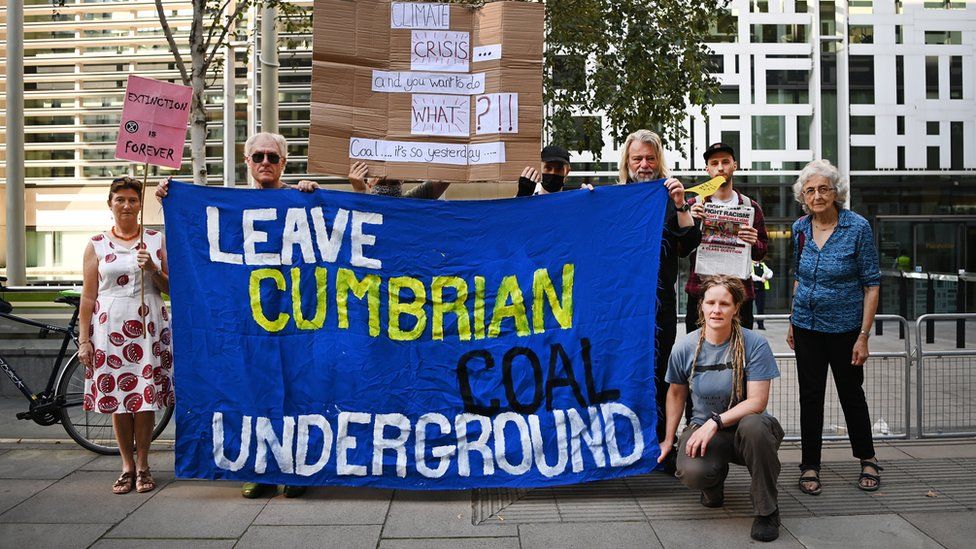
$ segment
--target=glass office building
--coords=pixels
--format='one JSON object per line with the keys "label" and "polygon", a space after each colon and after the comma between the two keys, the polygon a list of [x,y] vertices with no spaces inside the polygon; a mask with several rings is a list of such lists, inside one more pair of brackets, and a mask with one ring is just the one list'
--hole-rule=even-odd
{"label": "glass office building", "polygon": [[[717,103],[703,113],[689,109],[689,139],[667,154],[668,161],[687,185],[705,178],[701,153],[710,142],[723,141],[736,147],[740,166],[735,185],[762,205],[771,237],[769,264],[776,272],[769,306],[783,310],[788,290],[790,224],[801,213],[791,187],[804,163],[821,156],[835,162],[851,180],[851,208],[871,220],[877,233],[883,269],[896,268],[899,259],[924,272],[954,273],[976,269],[976,0],[847,0],[841,1],[731,0],[717,18],[710,44],[721,89]],[[178,75],[151,1],[70,0],[57,9],[47,0],[25,0],[25,69],[26,168],[29,277],[79,276],[82,242],[109,221],[104,203],[107,181],[134,168],[112,158],[127,73],[177,81]],[[260,118],[259,12],[251,10],[233,45],[234,85],[226,86],[220,65],[208,80],[209,129],[207,155],[210,185],[224,182],[224,129],[233,127],[238,159],[245,136],[258,129]],[[291,151],[287,177],[305,177],[309,113],[311,36],[282,34],[280,44],[279,130],[289,139]],[[619,152],[608,135],[602,155],[577,155],[573,181],[614,182]],[[512,186],[453,185],[449,198],[511,196]],[[183,38],[190,28],[190,2],[166,1],[170,23]],[[247,174],[239,161],[232,178],[243,185]],[[232,116],[225,119],[224,102],[233,100]],[[149,222],[159,223],[158,209],[150,208]]]}

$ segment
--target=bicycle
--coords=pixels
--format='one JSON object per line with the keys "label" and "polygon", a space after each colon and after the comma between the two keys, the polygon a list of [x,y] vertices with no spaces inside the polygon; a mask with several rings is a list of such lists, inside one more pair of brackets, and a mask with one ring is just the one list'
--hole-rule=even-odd
{"label": "bicycle", "polygon": [[[35,393],[30,389],[8,361],[0,354],[0,369],[29,401],[29,410],[16,414],[17,419],[32,420],[41,426],[50,426],[60,422],[68,435],[81,446],[93,452],[104,455],[119,455],[119,449],[115,440],[111,417],[107,414],[85,411],[82,406],[85,392],[85,368],[78,359],[76,330],[79,316],[80,292],[76,290],[65,290],[59,292],[55,302],[70,305],[74,309],[68,327],[45,324],[12,314],[13,306],[0,296],[0,317],[40,329],[42,336],[52,333],[62,334],[62,341],[59,353],[52,367],[45,390]],[[156,414],[156,424],[152,434],[153,441],[162,433],[171,419],[173,408],[168,407]],[[70,343],[74,343],[74,351],[65,363]],[[7,279],[0,275],[0,291],[6,290],[3,284]]]}

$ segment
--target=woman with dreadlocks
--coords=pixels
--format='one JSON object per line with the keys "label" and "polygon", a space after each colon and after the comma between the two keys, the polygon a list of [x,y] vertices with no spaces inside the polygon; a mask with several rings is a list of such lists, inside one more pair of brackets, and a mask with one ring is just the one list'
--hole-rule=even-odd
{"label": "woman with dreadlocks", "polygon": [[721,507],[724,502],[724,483],[731,463],[747,466],[752,478],[751,495],[756,516],[750,536],[757,541],[772,541],[779,536],[779,519],[776,482],[781,468],[777,453],[784,434],[777,420],[765,412],[772,380],[780,375],[769,344],[761,335],[740,326],[738,315],[746,294],[742,282],[734,277],[716,276],[705,279],[699,309],[699,328],[678,341],[672,351],[666,376],[669,386],[666,404],[666,438],[661,441],[661,462],[672,449],[676,432],[690,391],[692,403],[692,418],[680,437],[677,448],[677,477],[689,488],[701,490],[701,504],[707,507]]}

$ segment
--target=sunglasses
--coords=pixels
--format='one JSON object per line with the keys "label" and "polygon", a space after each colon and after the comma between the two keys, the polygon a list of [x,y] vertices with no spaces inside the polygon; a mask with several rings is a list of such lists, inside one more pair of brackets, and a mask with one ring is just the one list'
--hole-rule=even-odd
{"label": "sunglasses", "polygon": [[267,157],[268,162],[272,164],[278,164],[282,158],[276,153],[254,152],[250,157],[252,161],[256,164],[262,163],[265,159]]}

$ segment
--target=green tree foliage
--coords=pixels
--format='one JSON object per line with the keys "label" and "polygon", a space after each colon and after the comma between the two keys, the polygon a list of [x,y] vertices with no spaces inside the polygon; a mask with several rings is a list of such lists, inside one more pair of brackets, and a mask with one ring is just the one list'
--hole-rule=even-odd
{"label": "green tree foliage", "polygon": [[[279,25],[287,32],[307,28],[310,17],[307,11],[284,0],[191,0],[192,10],[192,22],[186,45],[178,43],[176,35],[170,25],[166,7],[161,0],[155,0],[156,12],[183,84],[193,88],[190,118],[191,158],[194,182],[203,185],[206,180],[206,158],[207,114],[205,106],[205,90],[209,86],[208,75],[214,75],[220,72],[222,64],[221,54],[229,42],[236,40],[249,9],[253,7],[277,8]],[[184,56],[189,49],[189,64]]]}
{"label": "green tree foliage", "polygon": [[[598,117],[573,117],[581,111],[603,112],[615,140],[622,141],[628,133],[641,128],[656,130],[669,145],[676,146],[688,135],[683,126],[689,105],[702,107],[712,104],[718,91],[718,82],[710,76],[712,52],[704,45],[726,0],[547,0],[545,6],[544,101],[547,107],[546,128],[553,141],[575,150],[599,153],[604,145],[602,126]],[[454,0],[467,5],[479,5],[485,3],[477,0]]]}

